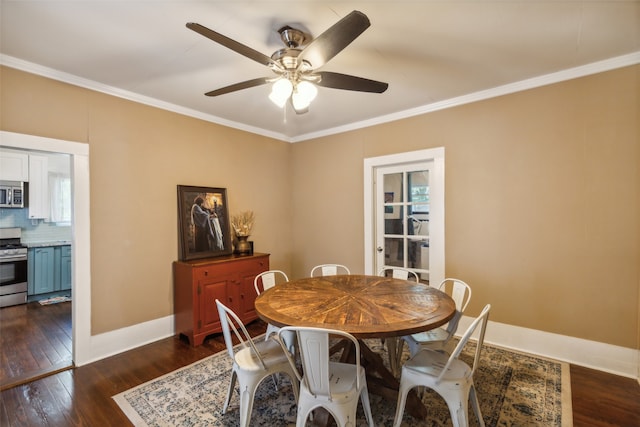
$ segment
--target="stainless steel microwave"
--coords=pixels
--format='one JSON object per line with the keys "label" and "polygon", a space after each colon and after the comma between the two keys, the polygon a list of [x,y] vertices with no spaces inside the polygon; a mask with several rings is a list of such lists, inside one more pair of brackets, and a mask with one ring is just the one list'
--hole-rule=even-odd
{"label": "stainless steel microwave", "polygon": [[25,208],[25,185],[23,182],[13,181],[0,181],[0,208]]}

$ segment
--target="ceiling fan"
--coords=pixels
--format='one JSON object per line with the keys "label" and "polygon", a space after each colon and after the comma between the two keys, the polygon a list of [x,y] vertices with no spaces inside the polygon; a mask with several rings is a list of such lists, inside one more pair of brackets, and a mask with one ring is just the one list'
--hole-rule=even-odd
{"label": "ceiling fan", "polygon": [[207,96],[216,96],[265,84],[274,83],[269,98],[282,108],[289,99],[294,110],[298,114],[306,113],[310,103],[317,93],[316,85],[322,87],[363,92],[382,93],[389,87],[386,83],[350,75],[326,71],[316,71],[346,47],[371,25],[366,15],[354,10],[313,40],[302,31],[288,26],[281,27],[278,32],[286,47],[278,50],[270,56],[266,55],[197,23],[186,23],[188,28],[246,57],[269,67],[277,75],[273,77],[261,77],[220,88],[206,93]]}

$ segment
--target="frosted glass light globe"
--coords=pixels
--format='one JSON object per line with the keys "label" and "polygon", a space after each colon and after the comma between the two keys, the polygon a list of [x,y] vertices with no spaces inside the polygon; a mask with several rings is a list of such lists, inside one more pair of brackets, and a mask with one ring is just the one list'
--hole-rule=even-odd
{"label": "frosted glass light globe", "polygon": [[291,96],[293,89],[293,84],[289,80],[285,78],[281,78],[274,83],[269,98],[275,104],[281,108],[283,107],[287,100]]}

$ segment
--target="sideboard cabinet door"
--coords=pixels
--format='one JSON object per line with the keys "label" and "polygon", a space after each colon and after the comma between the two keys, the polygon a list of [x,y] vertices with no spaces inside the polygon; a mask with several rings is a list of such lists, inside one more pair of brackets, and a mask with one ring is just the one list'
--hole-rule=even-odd
{"label": "sideboard cabinet door", "polygon": [[269,254],[256,254],[249,256],[236,256],[174,262],[174,306],[175,332],[187,337],[193,346],[201,345],[205,338],[209,335],[221,332],[220,322],[215,302],[218,299],[233,310],[245,324],[257,318],[254,305],[256,294],[253,285],[253,280],[257,274],[269,269]]}

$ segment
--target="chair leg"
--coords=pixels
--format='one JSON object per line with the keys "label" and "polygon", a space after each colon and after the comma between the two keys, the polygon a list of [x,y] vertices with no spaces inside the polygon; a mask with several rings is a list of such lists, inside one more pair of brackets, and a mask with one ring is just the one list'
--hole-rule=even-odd
{"label": "chair leg", "polygon": [[223,416],[225,414],[230,402],[232,396],[233,390],[234,392],[237,376],[235,370],[234,370],[231,377],[225,401],[222,412]]}
{"label": "chair leg", "polygon": [[478,422],[481,427],[485,427],[485,425],[480,408],[476,390],[474,385],[472,383],[470,390],[470,398],[473,410],[478,420]]}
{"label": "chair leg", "polygon": [[325,406],[321,406],[335,422],[338,427],[357,427],[357,416],[358,402],[361,398],[355,395],[355,401],[343,402],[342,404]]}
{"label": "chair leg", "polygon": [[393,427],[400,427],[402,420],[406,403],[407,394],[410,388],[405,384],[403,386],[402,382],[401,382],[398,394],[398,398],[394,420]]}
{"label": "chair leg", "polygon": [[368,391],[367,387],[365,383],[361,390],[360,396],[363,408],[367,422],[370,427],[375,427],[375,424],[373,423],[373,419],[371,411],[369,398]]}
{"label": "chair leg", "polygon": [[305,427],[307,419],[309,416],[311,411],[306,408],[301,408],[300,404],[297,409],[297,412],[296,427]]}
{"label": "chair leg", "polygon": [[455,427],[468,427],[468,422],[467,415],[462,408],[459,407],[454,411],[451,412],[453,425]]}
{"label": "chair leg", "polygon": [[250,385],[243,385],[241,388],[243,389],[240,394],[240,427],[249,427],[255,391],[257,384],[252,384]]}
{"label": "chair leg", "polygon": [[289,376],[294,395],[294,397],[296,404],[298,403],[299,399],[300,389],[299,391],[300,385],[297,379],[297,378],[293,372],[291,372],[287,374]]}
{"label": "chair leg", "polygon": [[[468,394],[458,394],[446,395],[446,393],[442,393],[438,393],[444,398],[446,402],[449,409],[452,421],[453,427],[468,427],[469,424],[468,419]],[[466,399],[462,399],[462,395],[466,395]]]}

